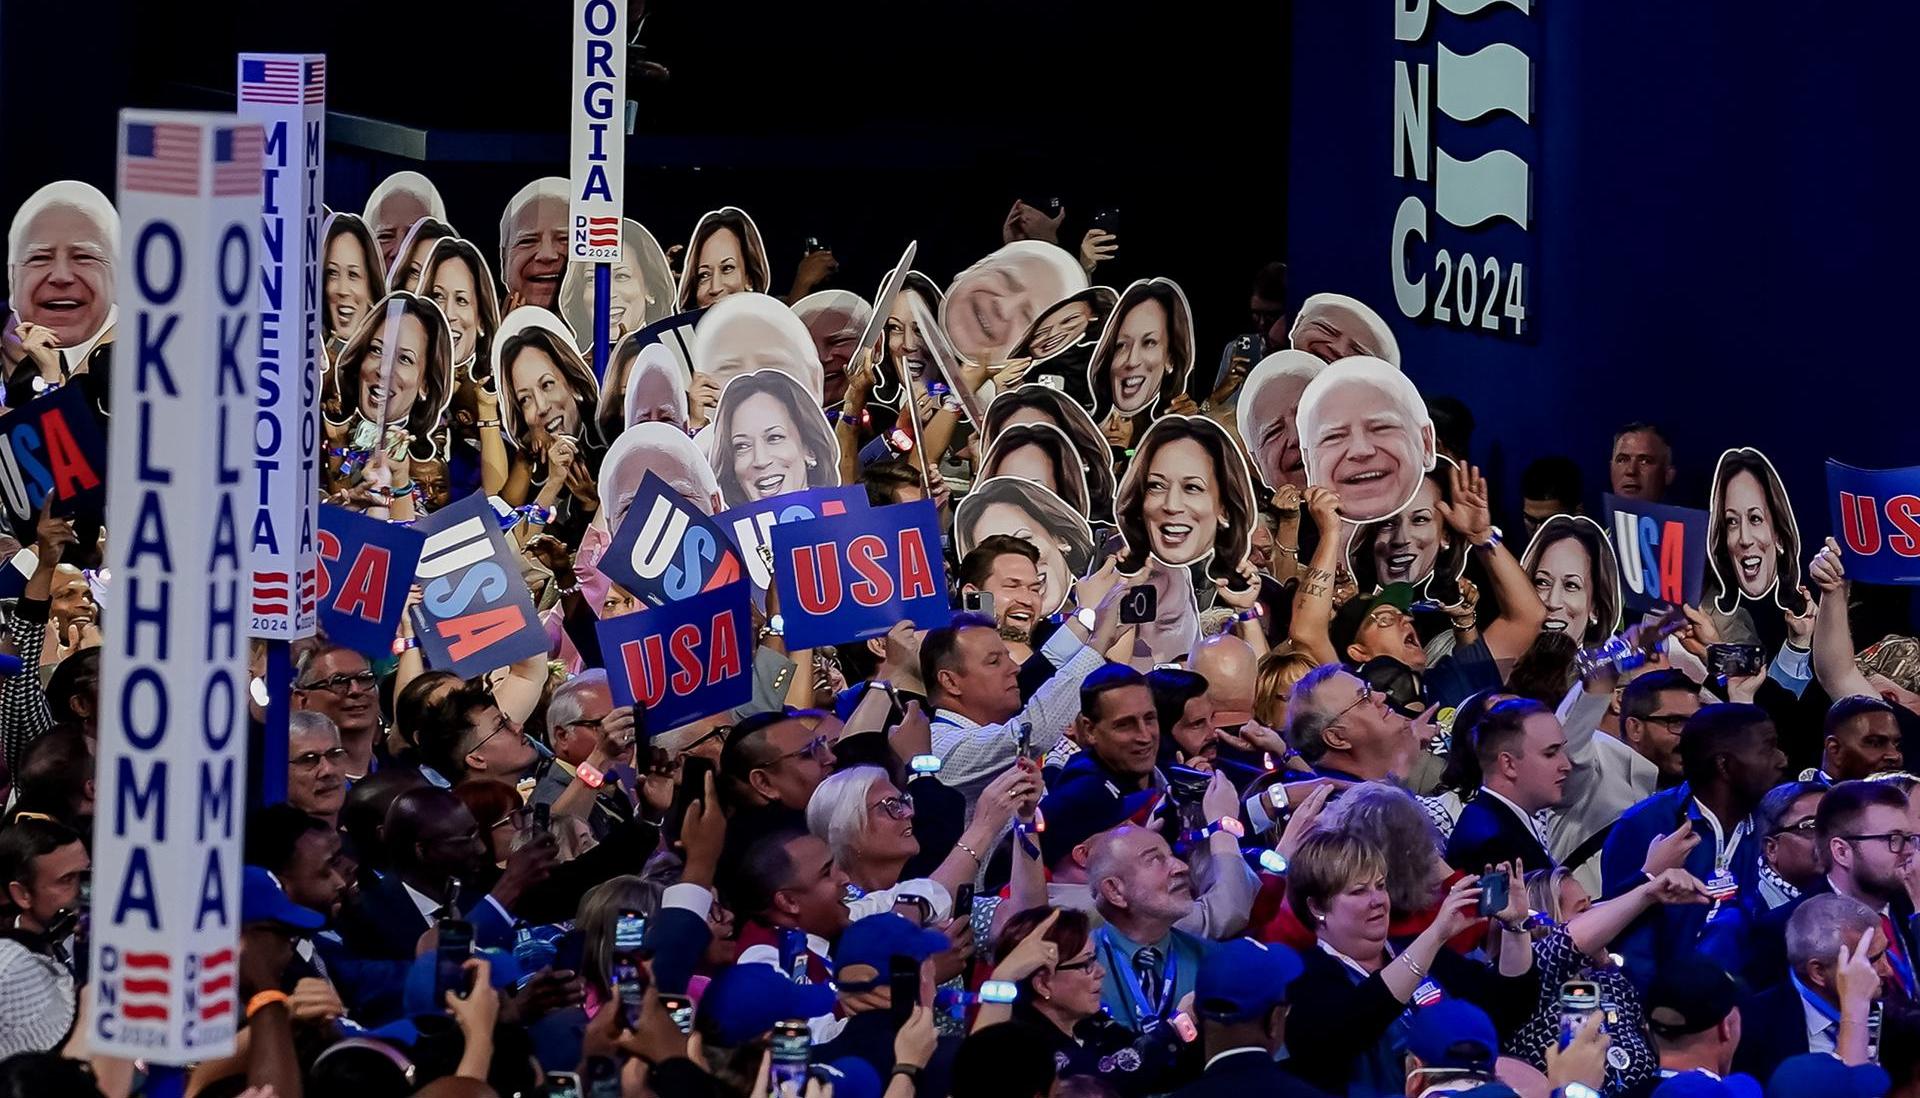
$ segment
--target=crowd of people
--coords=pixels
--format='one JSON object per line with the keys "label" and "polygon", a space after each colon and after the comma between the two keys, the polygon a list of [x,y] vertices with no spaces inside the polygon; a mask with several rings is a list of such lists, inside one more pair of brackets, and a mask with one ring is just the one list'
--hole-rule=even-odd
{"label": "crowd of people", "polygon": [[[1498,525],[1468,406],[1409,380],[1391,326],[1360,300],[1321,292],[1296,303],[1278,262],[1256,273],[1245,335],[1197,332],[1182,288],[1164,277],[1100,286],[1121,242],[1099,224],[1071,241],[1058,213],[1015,202],[992,252],[951,279],[891,271],[873,299],[835,285],[832,253],[810,251],[784,296],[751,216],[723,206],[672,247],[629,220],[612,277],[611,347],[595,355],[589,267],[567,264],[563,181],[534,180],[502,212],[497,253],[459,235],[431,181],[403,171],[324,229],[322,498],[374,518],[409,524],[476,492],[492,499],[552,643],[537,656],[466,679],[427,664],[410,614],[374,652],[319,637],[295,643],[284,802],[256,806],[245,821],[237,1051],[191,1068],[188,1094],[942,1098],[1309,1096],[1920,1096],[1920,780],[1903,766],[1920,718],[1920,656],[1898,591],[1850,583],[1839,546],[1802,547],[1778,474],[1759,450],[1728,451],[1705,499],[1676,498],[1676,439],[1651,421],[1623,425],[1606,460],[1612,494],[1709,510],[1708,576],[1698,604],[1627,610],[1620,548],[1591,517],[1577,455],[1541,455],[1520,477],[1521,507]],[[750,703],[671,728],[616,700],[592,623],[660,609],[598,567],[648,473],[704,515],[813,488],[855,488],[872,508],[931,500],[941,526],[952,619],[806,649],[790,645],[774,593],[758,586]],[[0,1095],[138,1093],[146,1067],[90,1048],[87,1009],[93,816],[102,615],[115,612],[99,523],[41,512],[0,555],[11,562],[0,707],[7,812],[0,830]],[[11,222],[3,351],[8,408],[78,384],[107,426],[119,225],[103,193],[69,181],[39,191]],[[270,697],[255,683],[255,734],[266,733]]]}

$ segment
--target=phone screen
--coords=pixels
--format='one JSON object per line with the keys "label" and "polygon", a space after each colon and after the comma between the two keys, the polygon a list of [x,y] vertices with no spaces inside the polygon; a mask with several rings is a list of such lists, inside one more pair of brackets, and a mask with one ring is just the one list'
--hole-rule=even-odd
{"label": "phone screen", "polygon": [[464,999],[469,990],[465,964],[472,954],[473,927],[469,922],[457,919],[441,919],[438,923],[438,943],[435,962],[435,1003],[444,1003],[446,992],[452,991]]}
{"label": "phone screen", "polygon": [[1129,588],[1123,597],[1120,606],[1120,620],[1122,624],[1142,624],[1154,622],[1157,617],[1157,589],[1151,585],[1138,585]]}
{"label": "phone screen", "polygon": [[1479,904],[1479,914],[1483,916],[1493,916],[1504,910],[1508,905],[1510,898],[1510,878],[1506,873],[1497,871],[1483,876],[1480,880],[1481,894]]}
{"label": "phone screen", "polygon": [[890,1009],[895,1021],[896,1028],[906,1022],[919,1002],[920,988],[920,964],[907,955],[894,955],[890,961],[889,985],[890,991]]}

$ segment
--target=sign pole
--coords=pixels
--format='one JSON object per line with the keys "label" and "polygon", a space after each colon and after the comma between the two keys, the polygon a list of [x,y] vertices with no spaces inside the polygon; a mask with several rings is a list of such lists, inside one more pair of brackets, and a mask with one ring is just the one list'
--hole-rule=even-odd
{"label": "sign pole", "polygon": [[570,110],[569,221],[569,262],[594,264],[593,371],[604,385],[611,350],[610,311],[612,265],[622,259],[627,38],[625,0],[574,0],[571,42],[572,102]]}
{"label": "sign pole", "polygon": [[594,335],[592,368],[596,377],[604,387],[607,380],[606,375],[611,350],[610,311],[611,264],[603,262],[594,265]]}

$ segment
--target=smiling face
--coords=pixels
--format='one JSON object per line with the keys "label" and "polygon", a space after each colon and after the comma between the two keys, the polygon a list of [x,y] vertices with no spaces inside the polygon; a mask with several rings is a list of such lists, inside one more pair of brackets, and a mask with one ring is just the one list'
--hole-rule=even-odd
{"label": "smiling face", "polygon": [[711,378],[723,392],[730,381],[740,375],[767,369],[777,370],[793,378],[810,390],[811,363],[802,361],[802,353],[792,345],[789,332],[767,317],[749,313],[737,313],[728,317],[720,333],[702,344],[703,352],[696,369]]}
{"label": "smiling face", "polygon": [[1005,534],[1020,538],[1034,545],[1040,552],[1039,576],[1042,589],[1041,603],[1047,613],[1052,613],[1064,604],[1073,579],[1062,548],[1042,525],[1034,520],[1021,506],[1007,502],[995,502],[982,508],[974,524],[973,535],[974,544],[994,534]]}
{"label": "smiling face", "polygon": [[1146,297],[1120,318],[1109,366],[1110,398],[1116,410],[1130,416],[1148,407],[1158,396],[1171,361],[1169,319],[1165,306],[1157,299]]}
{"label": "smiling face", "polygon": [[819,457],[804,450],[801,436],[786,405],[770,393],[758,392],[741,401],[732,416],[728,438],[733,474],[750,502],[807,489],[808,460],[817,462]]}
{"label": "smiling face", "polygon": [[1372,551],[1379,583],[1416,583],[1430,575],[1440,552],[1446,545],[1446,537],[1438,510],[1440,494],[1437,484],[1429,478],[1423,478],[1421,488],[1408,508],[1382,524],[1374,539]]}
{"label": "smiling face", "polygon": [[1145,471],[1142,514],[1153,555],[1171,565],[1192,564],[1213,552],[1223,507],[1215,462],[1207,449],[1194,439],[1178,438],[1158,447]]}
{"label": "smiling face", "polygon": [[1058,307],[1044,316],[1035,329],[1028,346],[1029,352],[1036,358],[1051,357],[1082,339],[1094,320],[1094,312],[1091,303],[1084,301],[1074,301]]}
{"label": "smiling face", "polygon": [[383,270],[390,268],[397,252],[413,224],[430,213],[427,203],[415,194],[395,190],[385,196],[378,207],[372,211],[369,227],[379,250]]}
{"label": "smiling face", "polygon": [[1740,470],[1729,479],[1722,494],[1720,520],[1724,529],[1727,563],[1732,568],[1733,578],[1743,594],[1751,598],[1762,597],[1774,587],[1777,579],[1779,538],[1764,485],[1752,471]]}
{"label": "smiling face", "polygon": [[559,435],[578,437],[580,422],[577,398],[556,361],[543,347],[529,343],[516,353],[508,371],[509,387],[521,419],[521,428],[530,439],[543,441]]}
{"label": "smiling face", "polygon": [[643,275],[635,259],[635,249],[630,245],[622,249],[623,260],[612,265],[613,278],[610,293],[609,321],[611,338],[615,341],[644,325],[646,306],[646,289]]}
{"label": "smiling face", "polygon": [[847,308],[821,309],[803,318],[813,339],[824,373],[823,399],[830,405],[844,398],[846,383],[846,368],[857,348],[867,318]]}
{"label": "smiling face", "polygon": [[1355,943],[1384,944],[1390,921],[1390,902],[1384,874],[1371,874],[1351,882],[1328,898],[1324,904],[1310,904],[1325,916],[1324,927],[1338,948]]}
{"label": "smiling face", "polygon": [[[357,407],[362,418],[370,422],[402,423],[421,394],[427,364],[429,343],[425,325],[415,313],[403,312],[397,324],[385,324],[382,331],[374,335],[360,364],[360,393]],[[393,337],[390,370],[386,379],[382,379],[383,359],[388,357],[386,340]]]}
{"label": "smiling face", "polygon": [[328,326],[333,334],[343,338],[351,332],[355,322],[366,314],[372,302],[368,260],[363,242],[357,233],[344,231],[335,234],[327,244],[324,271],[324,288]]}
{"label": "smiling face", "polygon": [[637,364],[628,381],[631,390],[627,395],[626,406],[631,409],[631,422],[667,422],[684,430],[687,425],[686,419],[684,389],[676,386],[673,377],[663,370],[650,368],[642,369]]}
{"label": "smiling face", "polygon": [[1042,309],[1066,295],[1069,289],[1049,264],[1034,256],[995,254],[962,273],[950,288],[944,320],[945,331],[959,353],[974,362],[990,364],[1002,362]]}
{"label": "smiling face", "polygon": [[35,215],[25,228],[21,259],[12,271],[13,303],[23,321],[51,328],[62,347],[75,347],[100,332],[114,301],[114,258],[109,249],[107,233],[87,213],[72,205],[50,205]]}
{"label": "smiling face", "polygon": [[920,846],[914,836],[913,818],[910,812],[904,819],[895,819],[882,803],[897,801],[902,793],[890,782],[881,778],[870,787],[865,798],[866,811],[865,825],[853,844],[855,856],[862,860],[888,861],[917,854]]}
{"label": "smiling face", "polygon": [[437,239],[428,232],[426,224],[421,224],[412,234],[412,239],[405,244],[405,252],[400,261],[390,289],[416,292],[423,266],[432,246]]}
{"label": "smiling face", "polygon": [[1366,379],[1348,377],[1329,387],[1313,411],[1313,421],[1301,424],[1306,447],[1309,483],[1333,488],[1340,496],[1342,516],[1353,522],[1374,521],[1391,515],[1413,498],[1425,476],[1428,443],[1421,428],[1391,394]]}
{"label": "smiling face", "polygon": [[440,307],[448,322],[452,339],[453,359],[456,364],[468,361],[475,353],[479,328],[479,303],[472,270],[464,260],[455,257],[439,263],[434,270],[432,284],[427,289],[429,297]]}
{"label": "smiling face", "polygon": [[1529,576],[1548,613],[1544,629],[1568,634],[1577,640],[1583,637],[1592,619],[1593,564],[1589,552],[1579,538],[1562,537],[1548,545],[1541,553]]}
{"label": "smiling face", "polygon": [[1251,407],[1252,422],[1242,424],[1242,431],[1257,426],[1255,457],[1263,480],[1271,487],[1290,485],[1304,490],[1307,483],[1296,418],[1297,410],[1309,378],[1279,377],[1262,387]]}
{"label": "smiling face", "polygon": [[1364,320],[1346,309],[1335,306],[1317,308],[1311,317],[1304,317],[1291,341],[1295,349],[1304,350],[1329,363],[1360,355],[1376,356],[1380,349],[1371,345],[1371,337]]}
{"label": "smiling face", "polygon": [[695,306],[706,307],[726,296],[750,291],[742,241],[732,228],[722,225],[710,233],[700,247],[695,266]]}
{"label": "smiling face", "polygon": [[1043,589],[1038,566],[1032,561],[1017,553],[1002,553],[992,561],[991,569],[979,589],[990,593],[994,598],[994,613],[1003,638],[1021,643],[1029,643],[1043,595]]}
{"label": "smiling face", "polygon": [[522,204],[515,214],[510,227],[509,246],[502,280],[509,292],[520,294],[524,302],[550,309],[554,308],[566,262],[566,229],[567,207],[565,199],[554,196],[540,196]]}
{"label": "smiling face", "polygon": [[[902,364],[911,380],[920,380],[932,367],[932,360],[922,333],[914,316],[914,292],[904,288],[895,298],[884,328],[886,337],[886,353],[891,361]],[[921,306],[930,308],[930,304],[923,301]]]}

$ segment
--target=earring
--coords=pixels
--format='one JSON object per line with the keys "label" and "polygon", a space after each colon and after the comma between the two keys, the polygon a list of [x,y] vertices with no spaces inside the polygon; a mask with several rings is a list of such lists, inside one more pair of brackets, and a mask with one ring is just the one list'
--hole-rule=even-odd
{"label": "earring", "polygon": [[816,459],[812,457],[808,457],[805,462],[807,468],[811,469],[817,467],[817,463]]}
{"label": "earring", "polygon": [[1218,527],[1221,529],[1229,529],[1230,525],[1227,519],[1223,518],[1218,521]]}

